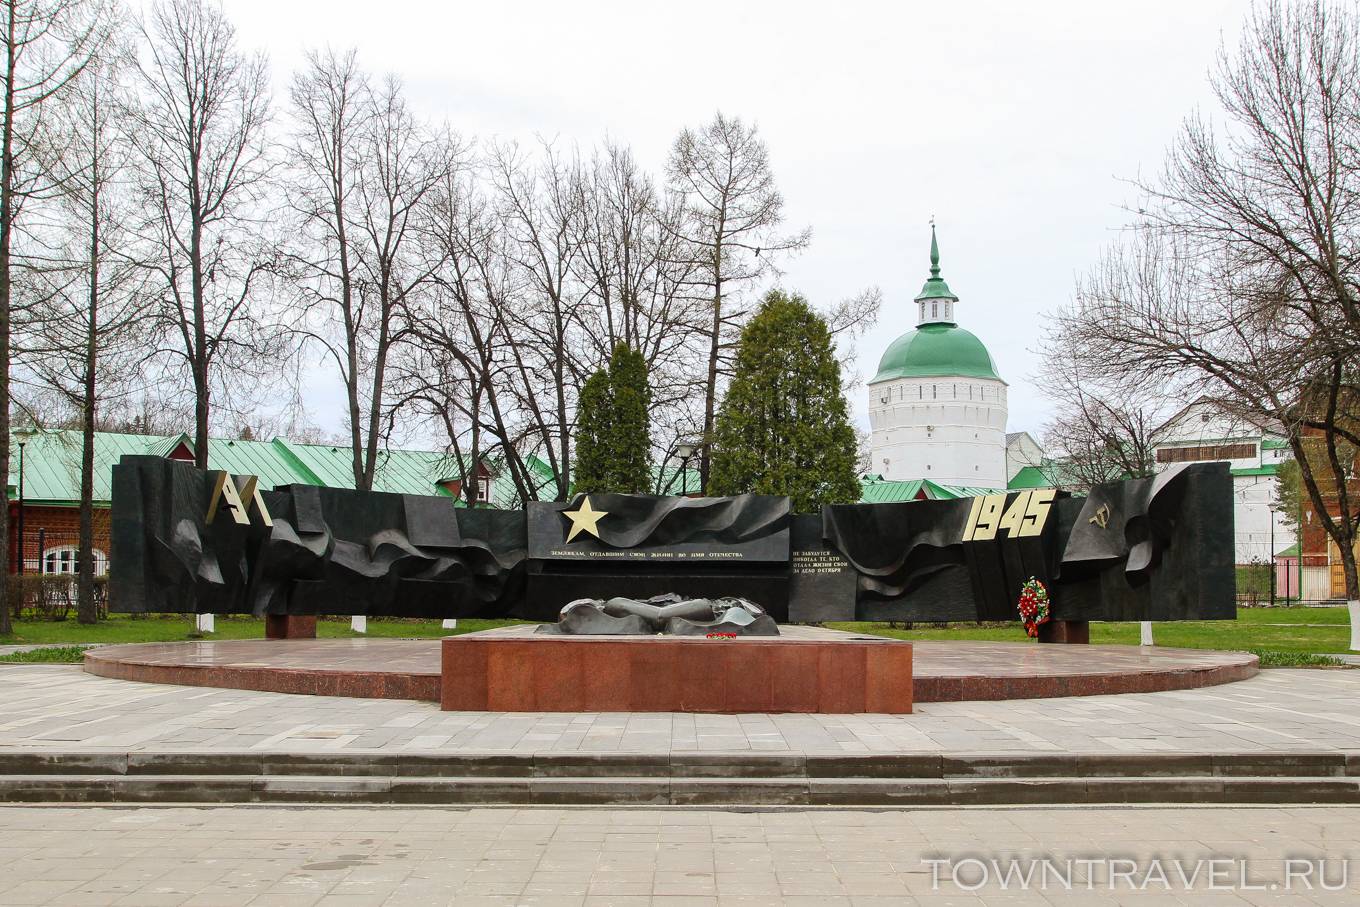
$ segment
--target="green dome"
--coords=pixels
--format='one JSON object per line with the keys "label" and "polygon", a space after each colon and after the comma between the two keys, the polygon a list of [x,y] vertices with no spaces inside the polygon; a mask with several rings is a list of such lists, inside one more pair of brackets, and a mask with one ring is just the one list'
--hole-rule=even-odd
{"label": "green dome", "polygon": [[900,337],[887,348],[880,362],[878,372],[870,383],[906,377],[964,377],[1000,380],[990,355],[981,341],[969,331],[948,323],[927,323]]}

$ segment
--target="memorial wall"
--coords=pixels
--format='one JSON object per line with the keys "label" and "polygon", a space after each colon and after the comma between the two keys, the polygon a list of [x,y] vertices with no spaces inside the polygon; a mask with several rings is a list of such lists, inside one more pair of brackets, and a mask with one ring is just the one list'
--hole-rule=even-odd
{"label": "memorial wall", "polygon": [[1055,620],[1232,619],[1235,615],[1231,478],[1226,463],[1189,463],[1154,477],[1101,485],[1084,498],[1038,489],[957,500],[824,506],[820,514],[791,514],[788,498],[752,495],[700,498],[605,494],[578,495],[568,502],[533,502],[523,511],[457,508],[453,499],[295,485],[262,490],[254,477],[230,475],[156,457],[128,456],[114,467],[110,599],[112,611],[555,619],[565,603],[581,598],[645,598],[670,592],[686,598],[740,597],[754,602],[780,622],[1014,620],[1021,587],[1033,578],[1047,588]]}

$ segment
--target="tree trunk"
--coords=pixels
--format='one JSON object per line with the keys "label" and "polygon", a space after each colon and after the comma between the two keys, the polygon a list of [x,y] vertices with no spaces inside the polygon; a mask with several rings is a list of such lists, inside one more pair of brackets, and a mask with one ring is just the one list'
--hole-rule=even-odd
{"label": "tree trunk", "polygon": [[[10,461],[10,373],[11,251],[13,216],[13,154],[15,55],[15,12],[12,3],[6,3],[7,22],[6,65],[4,73],[4,104],[0,134],[0,476],[6,477],[6,481],[0,482],[0,549],[8,560],[10,536],[9,523],[8,477]],[[12,632],[8,591],[9,562],[5,566],[5,581],[0,582],[0,635],[7,635]]]}
{"label": "tree trunk", "polygon": [[193,328],[194,348],[191,356],[195,396],[195,466],[207,470],[209,462],[209,442],[208,438],[210,414],[209,401],[209,353],[207,346],[206,310],[202,253],[202,236],[203,228],[199,206],[197,173],[195,172],[191,181],[192,200],[190,250],[191,282],[191,296],[194,323]]}
{"label": "tree trunk", "polygon": [[100,184],[98,135],[94,143],[94,160],[91,167],[91,232],[89,258],[89,307],[85,345],[82,415],[81,491],[79,517],[77,596],[77,619],[80,624],[95,624],[98,618],[94,595],[93,483],[94,465],[95,416],[97,399],[96,371],[98,353],[100,264]]}
{"label": "tree trunk", "polygon": [[[700,461],[700,492],[706,494],[709,485],[712,454],[712,440],[717,402],[716,398],[721,342],[722,302],[722,280],[720,274],[715,274],[713,308],[711,327],[711,339],[705,389],[703,432]],[[720,248],[715,252],[716,268],[721,268]]]}

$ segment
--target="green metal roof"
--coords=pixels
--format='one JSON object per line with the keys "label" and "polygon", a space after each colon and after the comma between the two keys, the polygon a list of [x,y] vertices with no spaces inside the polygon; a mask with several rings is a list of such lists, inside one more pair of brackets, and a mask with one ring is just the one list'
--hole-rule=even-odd
{"label": "green metal roof", "polygon": [[[78,430],[38,430],[24,443],[23,464],[24,496],[26,501],[75,506],[80,501],[80,468],[82,435]],[[124,454],[145,455],[148,443],[161,439],[147,436],[106,432],[97,432],[94,439],[95,463],[92,498],[97,502],[107,502],[111,495],[111,468]],[[18,493],[20,460],[17,437],[12,436],[9,485]]]}
{"label": "green metal roof", "polygon": [[1290,449],[1290,445],[1288,441],[1284,439],[1267,436],[1262,438],[1261,445],[1263,449]]}
{"label": "green metal roof", "polygon": [[939,323],[927,323],[895,340],[884,353],[877,373],[870,383],[906,377],[968,377],[984,379],[1001,380],[985,345],[972,333],[953,324]]}
{"label": "green metal roof", "polygon": [[[211,439],[209,443],[209,468],[259,476],[264,488],[293,484],[354,488],[349,448],[326,445],[299,444],[280,439],[261,441]],[[79,502],[81,433],[73,430],[41,430],[24,444],[24,493],[26,501],[56,505],[74,505]],[[380,462],[375,472],[374,490],[399,493],[448,495],[437,481],[456,472],[452,459],[441,452],[389,450],[380,453]],[[93,501],[106,505],[110,498],[111,468],[124,455],[167,455],[183,442],[192,450],[192,442],[183,435],[149,436],[99,432],[95,433],[95,465]],[[17,495],[19,472],[17,438],[13,442],[10,483]]]}
{"label": "green metal roof", "polygon": [[1008,490],[1018,490],[1040,488],[1069,488],[1081,484],[1081,480],[1070,472],[1062,463],[1046,459],[1040,466],[1029,465],[1021,468],[1008,484]]}
{"label": "green metal roof", "polygon": [[[449,495],[447,491],[436,482],[459,472],[453,457],[442,452],[387,449],[380,451],[374,473],[373,490],[394,493],[429,495]],[[355,488],[351,450],[347,445],[301,444],[277,439],[275,443],[284,447],[302,467],[317,478],[313,483],[339,488]]]}
{"label": "green metal roof", "polygon": [[1231,469],[1231,475],[1236,476],[1274,476],[1278,474],[1279,464],[1267,464],[1262,466],[1235,468]]}
{"label": "green metal roof", "polygon": [[861,503],[891,503],[917,500],[923,492],[926,499],[935,500],[949,500],[998,493],[995,489],[946,485],[936,483],[930,480],[909,480],[889,481],[867,476],[861,485]]}
{"label": "green metal roof", "polygon": [[235,475],[254,475],[259,477],[262,487],[267,489],[289,484],[319,484],[305,470],[301,470],[288,454],[286,443],[281,440],[267,442],[219,439],[210,439],[208,446],[208,468],[223,470]]}
{"label": "green metal roof", "polygon": [[956,497],[975,497],[1002,493],[1006,490],[971,486],[954,486],[946,485],[941,487],[954,492]]}

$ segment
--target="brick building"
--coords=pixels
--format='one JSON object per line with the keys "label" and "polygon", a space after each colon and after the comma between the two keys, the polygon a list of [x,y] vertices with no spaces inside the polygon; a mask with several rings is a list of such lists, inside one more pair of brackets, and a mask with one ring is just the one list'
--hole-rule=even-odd
{"label": "brick building", "polygon": [[[69,430],[46,430],[12,435],[9,486],[10,545],[7,564],[11,573],[21,570],[26,573],[73,573],[76,569],[79,521],[81,433]],[[278,438],[266,442],[220,439],[209,442],[209,467],[240,475],[257,475],[265,488],[291,484],[354,488],[350,448],[342,446],[300,443]],[[110,524],[111,468],[123,455],[151,455],[192,462],[195,453],[189,436],[148,436],[102,432],[95,435],[95,471],[92,496],[95,510],[94,556],[97,574],[107,572]],[[450,457],[439,451],[383,450],[375,475],[374,491],[445,496],[461,501],[461,472]],[[477,471],[478,500],[497,506],[513,506],[514,486],[479,463]],[[531,468],[547,473],[543,465],[531,460]]]}
{"label": "brick building", "polygon": [[[1326,532],[1309,496],[1302,494],[1302,548],[1300,554],[1304,599],[1346,599],[1344,575],[1338,547]],[[1325,470],[1318,476],[1320,489],[1328,513],[1334,517],[1340,516],[1340,508],[1335,484],[1324,481],[1331,472]],[[1354,512],[1360,497],[1360,458],[1351,469],[1347,485],[1347,494]],[[1322,437],[1321,429],[1304,429],[1306,435]],[[1360,555],[1360,544],[1356,552]]]}

